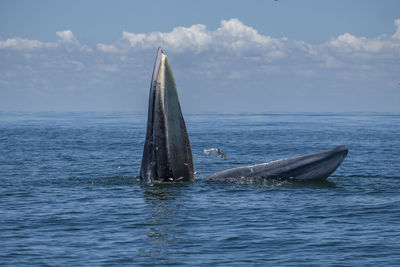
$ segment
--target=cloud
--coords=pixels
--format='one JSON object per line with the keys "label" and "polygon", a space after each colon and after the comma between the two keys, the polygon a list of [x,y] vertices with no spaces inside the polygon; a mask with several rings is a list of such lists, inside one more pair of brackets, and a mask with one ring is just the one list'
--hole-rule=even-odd
{"label": "cloud", "polygon": [[4,41],[0,41],[0,49],[10,49],[20,51],[30,51],[45,48],[53,48],[57,47],[57,43],[51,43],[41,42],[37,40],[31,40],[17,37],[15,38],[11,38]]}
{"label": "cloud", "polygon": [[208,30],[206,26],[201,24],[196,24],[189,27],[176,27],[169,32],[131,33],[123,30],[121,40],[111,44],[97,44],[97,50],[106,53],[126,53],[130,51],[154,50],[160,45],[169,52],[180,54],[190,52],[209,54],[230,54],[255,61],[264,62],[271,62],[284,59],[300,62],[318,61],[323,62],[323,66],[330,68],[343,66],[344,61],[356,58],[363,59],[396,57],[400,56],[400,19],[395,20],[396,32],[391,36],[382,35],[375,38],[360,37],[347,33],[342,34],[323,44],[312,44],[299,40],[290,40],[286,37],[276,38],[261,34],[255,29],[245,24],[236,18],[222,20],[220,26],[215,30]]}
{"label": "cloud", "polygon": [[396,31],[392,36],[392,37],[396,39],[400,39],[400,19],[396,19],[394,22],[397,28]]}
{"label": "cloud", "polygon": [[206,25],[197,24],[190,27],[178,27],[174,28],[171,32],[166,33],[160,32],[154,32],[147,34],[136,34],[127,32],[123,32],[122,40],[127,40],[131,47],[152,48],[159,46],[169,47],[174,50],[202,50],[212,41],[209,33],[206,29]]}
{"label": "cloud", "polygon": [[73,49],[77,49],[84,52],[92,52],[92,49],[90,48],[86,45],[82,45],[76,38],[71,30],[66,30],[64,31],[60,31],[56,32],[56,34],[59,38],[58,43],[60,46],[63,46],[70,50]]}
{"label": "cloud", "polygon": [[200,24],[196,24],[189,27],[175,27],[172,31],[168,32],[132,33],[125,31],[122,34],[121,42],[112,45],[98,44],[97,47],[98,51],[113,53],[124,50],[131,49],[154,49],[159,46],[166,47],[169,51],[182,53],[189,51],[199,52],[228,50],[232,52],[237,52],[255,49],[260,49],[269,50],[269,55],[273,57],[281,57],[285,54],[280,49],[284,40],[277,39],[267,36],[259,34],[255,29],[244,24],[236,18],[226,20],[222,20],[220,27],[213,31],[209,31],[205,25]]}
{"label": "cloud", "polygon": [[103,44],[99,43],[101,44],[97,44],[97,50],[107,53],[117,53],[119,51],[117,47],[115,45],[111,45]]}
{"label": "cloud", "polygon": [[60,39],[60,41],[65,42],[75,42],[77,41],[74,35],[71,30],[67,30],[65,31],[60,31],[56,32],[57,35]]}
{"label": "cloud", "polygon": [[374,57],[386,57],[400,56],[400,19],[396,19],[394,23],[396,27],[396,32],[391,36],[382,35],[375,38],[358,37],[348,33],[345,33],[337,37],[332,39],[321,47],[330,49],[335,52],[340,53],[344,55],[354,57],[354,56],[359,57],[369,58]]}
{"label": "cloud", "polygon": [[0,41],[0,49],[9,49],[19,51],[31,51],[45,49],[53,49],[62,47],[66,47],[69,50],[77,49],[81,51],[89,52],[93,50],[86,45],[82,45],[75,37],[71,30],[64,31],[59,31],[55,34],[60,38],[55,42],[43,42],[36,40],[31,40],[23,38],[17,37],[8,39],[4,41]]}
{"label": "cloud", "polygon": [[[353,69],[353,71],[360,72],[375,71],[374,76],[377,72],[379,68],[384,76],[383,68],[386,68],[394,70],[398,68],[400,60],[400,19],[396,19],[394,22],[396,29],[394,35],[382,35],[372,38],[356,36],[349,33],[345,33],[333,38],[328,42],[318,45],[312,45],[312,50],[316,51],[313,53],[311,58],[317,61],[324,62],[320,65],[327,68],[340,69]],[[373,74],[370,74],[363,77],[371,78]],[[386,69],[387,74],[391,72]]]}
{"label": "cloud", "polygon": [[[124,30],[120,39],[109,43],[98,43],[93,48],[81,43],[71,30],[57,31],[55,42],[45,42],[17,37],[0,41],[0,88],[0,105],[11,105],[7,99],[20,97],[24,98],[26,93],[36,98],[38,108],[43,95],[49,96],[52,101],[68,108],[79,105],[85,110],[87,104],[121,107],[128,110],[134,107],[138,111],[143,111],[147,102],[148,93],[147,89],[153,65],[156,48],[161,45],[170,57],[183,105],[190,101],[189,110],[195,112],[205,110],[237,111],[238,106],[244,110],[284,110],[296,107],[302,103],[309,103],[312,110],[312,103],[330,106],[327,95],[337,96],[336,103],[340,103],[345,99],[357,99],[357,103],[369,103],[366,98],[368,94],[378,96],[382,99],[399,99],[398,76],[400,69],[400,18],[394,21],[395,28],[392,34],[373,37],[363,37],[348,33],[343,33],[323,43],[315,44],[300,40],[294,40],[284,37],[273,37],[263,34],[236,18],[221,21],[217,29],[208,29],[204,24],[197,24],[187,27],[180,26],[166,32],[132,33]],[[394,91],[390,97],[385,97],[379,90]],[[24,94],[19,94],[16,90],[24,90]],[[389,109],[398,110],[393,104]],[[27,98],[26,106],[31,102]],[[351,105],[350,100],[346,100]]]}
{"label": "cloud", "polygon": [[268,47],[275,48],[281,45],[281,42],[277,39],[272,38],[268,36],[261,35],[254,28],[244,25],[242,22],[235,18],[225,21],[224,19],[221,23],[221,27],[211,34],[213,38],[213,44],[219,44],[225,48],[234,49],[232,50],[239,49],[257,47]]}
{"label": "cloud", "polygon": [[68,63],[73,64],[71,65],[75,66],[75,70],[81,71],[85,67],[83,63],[78,61],[72,60],[68,60]]}
{"label": "cloud", "polygon": [[189,50],[202,50],[211,42],[211,38],[209,34],[206,29],[205,25],[198,24],[190,27],[178,27],[174,28],[171,32],[166,33],[160,32],[154,32],[146,34],[137,34],[131,33],[124,31],[122,36],[122,40],[128,41],[131,48],[153,48],[158,46],[169,47],[169,49],[184,51]]}
{"label": "cloud", "polygon": [[399,48],[400,43],[396,40],[392,40],[385,38],[380,37],[373,39],[369,39],[365,37],[357,37],[347,33],[344,34],[340,35],[336,38],[332,39],[327,45],[329,47],[340,51],[346,53],[358,52],[377,53],[390,49]]}
{"label": "cloud", "polygon": [[[299,40],[290,40],[286,37],[276,38],[261,34],[255,29],[245,24],[236,18],[222,20],[220,26],[214,30],[209,30],[204,24],[196,24],[189,27],[175,27],[169,32],[132,33],[123,30],[121,39],[111,44],[100,43],[96,45],[96,50],[103,53],[113,53],[124,54],[146,50],[153,51],[160,45],[170,53],[181,54],[192,52],[216,56],[230,54],[252,62],[272,62],[284,59],[294,61],[298,63],[309,61],[322,62],[324,67],[339,67],[350,58],[368,59],[373,57],[377,58],[400,57],[400,19],[395,19],[396,32],[390,36],[381,35],[375,38],[360,37],[347,33],[342,34],[323,44],[312,44]],[[55,42],[44,42],[16,37],[0,42],[0,49],[9,49],[21,51],[29,51],[45,49],[65,48],[69,51],[77,50],[84,52],[93,52],[90,47],[79,42],[71,30],[55,32],[59,39]]]}

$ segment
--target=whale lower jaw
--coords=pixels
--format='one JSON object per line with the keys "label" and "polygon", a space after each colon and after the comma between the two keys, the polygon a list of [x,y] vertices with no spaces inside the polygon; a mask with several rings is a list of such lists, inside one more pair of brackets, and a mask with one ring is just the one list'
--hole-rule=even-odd
{"label": "whale lower jaw", "polygon": [[323,151],[311,154],[268,162],[250,166],[241,167],[230,169],[215,173],[206,177],[205,180],[213,180],[236,179],[251,178],[274,179],[287,179],[310,180],[322,180],[327,178],[336,170],[347,155],[349,149],[345,146],[340,146],[333,149]]}
{"label": "whale lower jaw", "polygon": [[[344,156],[338,155],[334,157],[321,162],[315,166],[311,168],[304,173],[296,176],[292,178],[294,178],[300,180],[314,180],[318,179],[322,180],[328,178],[340,165],[346,156]],[[347,150],[345,151],[346,155],[347,155]]]}

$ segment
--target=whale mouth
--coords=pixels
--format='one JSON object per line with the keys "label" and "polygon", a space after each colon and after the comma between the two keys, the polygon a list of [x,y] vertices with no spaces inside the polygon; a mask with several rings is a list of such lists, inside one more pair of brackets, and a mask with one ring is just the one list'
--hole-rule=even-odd
{"label": "whale mouth", "polygon": [[325,179],[331,175],[340,165],[346,157],[348,153],[348,149],[347,146],[340,146],[331,150],[322,157],[309,165],[304,173],[295,177],[296,179],[301,180],[308,180]]}
{"label": "whale mouth", "polygon": [[156,62],[154,66],[150,89],[147,128],[142,160],[140,176],[142,180],[147,183],[159,182],[190,181],[194,180],[194,175],[192,154],[189,140],[179,101],[176,87],[171,68],[170,68],[167,57],[160,47],[157,52]]}

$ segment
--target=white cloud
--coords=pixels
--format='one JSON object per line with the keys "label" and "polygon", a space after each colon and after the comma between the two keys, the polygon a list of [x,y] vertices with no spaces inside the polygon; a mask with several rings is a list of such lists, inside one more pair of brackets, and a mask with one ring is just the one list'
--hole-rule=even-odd
{"label": "white cloud", "polygon": [[52,49],[57,48],[62,46],[66,47],[70,50],[77,49],[86,52],[90,52],[93,50],[86,45],[81,45],[75,37],[71,30],[64,31],[59,31],[55,33],[60,39],[56,42],[42,42],[37,40],[33,40],[17,37],[8,39],[4,41],[0,41],[0,49],[9,49],[19,51],[28,51],[51,48]]}
{"label": "white cloud", "polygon": [[394,22],[397,28],[396,31],[392,36],[392,37],[396,39],[400,39],[400,19],[396,19]]}
{"label": "white cloud", "polygon": [[221,27],[211,34],[213,38],[213,43],[222,45],[227,48],[234,49],[239,49],[252,47],[256,46],[263,47],[273,47],[275,48],[281,44],[278,39],[274,39],[268,36],[261,35],[254,28],[244,25],[242,22],[235,18],[225,21],[224,19],[221,23]]}
{"label": "white cloud", "polygon": [[[400,55],[400,19],[395,20],[396,31],[390,38],[384,35],[374,38],[358,37],[348,33],[340,35],[326,43],[321,45],[315,45],[299,40],[289,40],[285,37],[279,39],[260,34],[257,30],[244,24],[236,18],[227,20],[222,20],[220,27],[213,31],[208,30],[205,25],[199,24],[193,25],[189,27],[176,27],[169,32],[132,33],[123,31],[121,41],[111,45],[101,44],[97,46],[98,51],[113,53],[130,49],[154,49],[160,45],[170,51],[177,53],[185,53],[186,51],[205,52],[209,51],[222,52],[220,51],[232,52],[238,55],[242,53],[247,53],[256,54],[260,59],[263,58],[267,61],[284,58],[291,54],[292,56],[311,57],[321,60],[328,60],[325,66],[338,66],[337,53],[344,55],[349,53],[359,57],[375,55],[381,53]],[[328,54],[327,49],[333,51]]]}
{"label": "white cloud", "polygon": [[75,70],[78,70],[79,71],[83,69],[84,68],[84,64],[82,62],[73,60],[69,60],[68,63],[73,64],[71,65],[75,66]]}
{"label": "white cloud", "polygon": [[[310,60],[317,60],[325,62],[324,66],[329,67],[340,66],[345,58],[352,57],[364,58],[400,56],[400,18],[394,21],[396,28],[395,33],[389,37],[384,35],[373,38],[360,37],[347,33],[342,34],[321,45],[315,45],[299,40],[290,40],[286,37],[276,38],[261,34],[255,29],[245,24],[236,18],[222,20],[220,26],[214,30],[208,30],[206,26],[201,24],[196,24],[189,27],[176,27],[169,32],[131,33],[123,30],[121,40],[111,44],[97,44],[96,49],[101,52],[108,53],[118,53],[123,54],[129,51],[150,50],[161,46],[169,52],[180,53],[190,52],[219,53],[229,53],[258,62],[269,62],[286,58],[293,60],[305,59]],[[0,42],[0,49],[10,49],[20,51],[29,51],[43,49],[51,49],[63,47],[70,51],[76,50],[86,52],[92,52],[91,48],[79,42],[71,30],[55,32],[59,39],[55,42],[42,42],[38,40],[31,40],[18,37],[8,39]]]}
{"label": "white cloud", "polygon": [[397,19],[393,22],[396,26],[396,32],[390,37],[383,35],[375,38],[357,37],[348,33],[345,33],[337,37],[332,39],[327,43],[326,42],[325,47],[334,50],[334,51],[347,54],[352,53],[357,56],[368,57],[380,54],[388,54],[393,56],[395,55],[400,56],[400,19]]}
{"label": "white cloud", "polygon": [[57,44],[48,42],[49,43],[43,42],[41,42],[37,40],[31,40],[17,37],[15,38],[11,38],[4,41],[0,41],[0,49],[9,49],[21,51],[28,51],[45,48],[52,48],[57,47]]}
{"label": "white cloud", "polygon": [[321,45],[313,45],[313,49],[316,52],[311,56],[315,59],[324,62],[322,66],[329,68],[352,68],[365,71],[365,66],[369,66],[372,69],[380,68],[382,66],[396,66],[400,60],[400,19],[396,19],[394,22],[396,29],[395,33],[389,36],[385,35],[381,35],[374,38],[360,37],[347,33],[342,34]]}
{"label": "white cloud", "polygon": [[92,49],[90,48],[86,45],[82,45],[76,38],[71,30],[67,30],[63,31],[60,31],[56,32],[56,35],[60,38],[58,41],[59,44],[63,46],[67,47],[67,49],[72,50],[77,49],[84,52],[92,52]]}
{"label": "white cloud", "polygon": [[114,45],[110,45],[104,44],[99,43],[101,44],[97,44],[97,50],[108,53],[116,53],[120,50]]}
{"label": "white cloud", "polygon": [[211,37],[209,33],[206,29],[205,25],[198,24],[187,28],[185,27],[178,27],[174,28],[171,32],[166,33],[160,32],[154,32],[146,34],[137,34],[131,33],[124,31],[122,36],[122,40],[127,40],[131,47],[149,48],[153,48],[158,46],[162,46],[167,47],[170,49],[179,50],[203,50],[211,41]]}
{"label": "white cloud", "polygon": [[376,53],[381,51],[387,48],[391,48],[393,45],[393,43],[383,39],[379,38],[373,39],[369,39],[365,37],[357,37],[347,33],[344,34],[340,35],[336,38],[332,39],[327,45],[331,47],[347,53],[349,52],[360,51]]}
{"label": "white cloud", "polygon": [[67,30],[65,31],[60,31],[56,32],[57,35],[60,39],[60,41],[65,42],[75,42],[77,41],[74,35],[71,30]]}
{"label": "white cloud", "polygon": [[[205,99],[197,105],[199,110],[217,107],[219,102],[224,103],[226,99],[245,99],[249,95],[257,96],[258,105],[251,98],[247,107],[261,110],[271,107],[277,107],[285,99],[290,99],[294,93],[313,99],[315,93],[309,88],[320,88],[319,94],[321,103],[326,103],[326,93],[352,91],[354,94],[368,90],[373,93],[378,88],[398,86],[398,74],[400,70],[400,18],[394,21],[396,27],[392,34],[378,36],[373,38],[362,37],[347,33],[341,34],[322,44],[314,44],[300,40],[292,40],[286,37],[275,38],[261,33],[237,19],[223,20],[216,29],[207,29],[206,25],[198,24],[187,27],[176,27],[167,32],[132,33],[124,31],[120,40],[107,44],[98,42],[93,53],[85,53],[92,51],[90,47],[81,43],[71,30],[60,31],[56,32],[57,39],[53,42],[46,42],[15,37],[0,42],[0,66],[12,75],[0,75],[1,86],[9,91],[22,90],[28,91],[33,95],[44,87],[58,90],[54,97],[64,104],[62,95],[72,97],[78,101],[82,95],[97,97],[106,103],[115,103],[107,100],[111,95],[110,88],[115,88],[111,93],[121,96],[120,101],[125,101],[127,107],[132,107],[131,100],[136,98],[137,110],[145,110],[148,94],[147,90],[156,48],[161,45],[170,57],[177,83],[184,91],[182,102],[189,98]],[[0,89],[0,101],[5,98]],[[236,101],[236,105],[247,102]],[[389,98],[395,99],[398,94]]]}
{"label": "white cloud", "polygon": [[130,48],[131,49],[153,49],[159,46],[165,47],[170,51],[178,52],[193,51],[199,52],[208,51],[215,51],[228,50],[234,52],[257,49],[268,50],[268,56],[279,58],[285,54],[281,49],[282,45],[287,39],[280,40],[259,34],[254,28],[245,25],[236,18],[228,20],[222,20],[219,28],[214,31],[207,30],[206,26],[201,24],[193,25],[189,27],[176,27],[170,32],[131,33],[123,31],[121,40],[127,42],[127,46],[120,42],[113,45],[98,44],[97,48],[99,51],[112,53]]}

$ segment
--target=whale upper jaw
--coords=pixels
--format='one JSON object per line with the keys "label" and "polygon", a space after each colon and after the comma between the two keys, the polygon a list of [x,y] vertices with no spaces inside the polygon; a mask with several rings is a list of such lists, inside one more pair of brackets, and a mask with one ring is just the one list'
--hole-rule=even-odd
{"label": "whale upper jaw", "polygon": [[184,119],[182,113],[172,72],[167,58],[160,47],[158,50],[150,87],[147,127],[140,174],[141,180],[147,183],[181,181],[194,181],[194,175],[192,153]]}
{"label": "whale upper jaw", "polygon": [[337,146],[339,147],[319,152],[296,157],[277,160],[260,164],[230,169],[215,173],[205,178],[205,179],[212,180],[230,178],[228,179],[247,178],[281,179],[289,179],[291,178],[301,180],[325,179],[335,171],[347,155],[349,149],[345,146]]}

